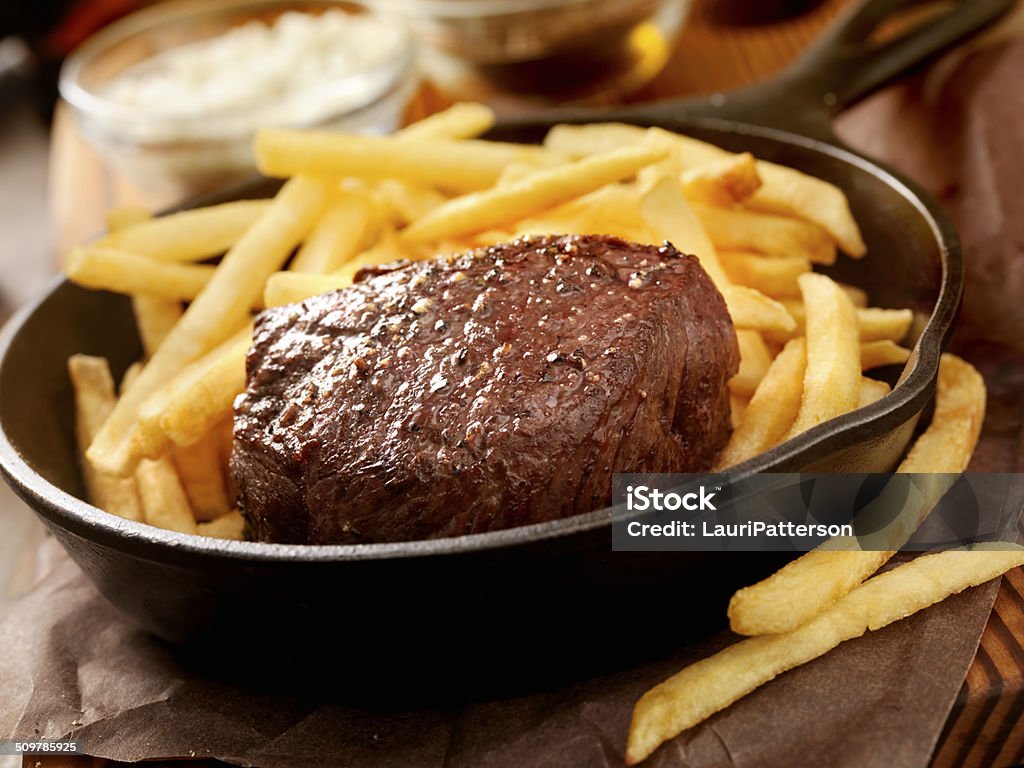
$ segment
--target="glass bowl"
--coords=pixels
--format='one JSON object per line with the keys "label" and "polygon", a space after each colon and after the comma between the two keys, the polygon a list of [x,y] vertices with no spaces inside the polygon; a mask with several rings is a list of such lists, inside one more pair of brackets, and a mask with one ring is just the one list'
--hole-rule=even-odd
{"label": "glass bowl", "polygon": [[[80,132],[120,171],[151,192],[197,194],[256,173],[252,147],[255,130],[264,127],[315,127],[367,133],[393,131],[399,124],[406,104],[416,84],[413,43],[410,33],[393,19],[383,19],[362,3],[327,0],[183,0],[151,6],[109,25],[73,52],[65,63],[60,76],[60,94],[73,109]],[[245,103],[226,97],[223,104],[202,103],[197,99],[143,105],[112,96],[126,77],[153,63],[155,57],[173,48],[214,38],[254,20],[271,23],[290,10],[318,15],[335,8],[377,24],[387,45],[369,46],[358,66],[337,78]],[[248,87],[259,71],[239,72]]]}
{"label": "glass bowl", "polygon": [[688,15],[691,0],[373,0],[374,6],[409,23],[422,45],[422,62],[429,76],[460,96],[500,102],[504,98],[545,104],[612,100],[640,87],[662,69],[670,53],[677,33]]}

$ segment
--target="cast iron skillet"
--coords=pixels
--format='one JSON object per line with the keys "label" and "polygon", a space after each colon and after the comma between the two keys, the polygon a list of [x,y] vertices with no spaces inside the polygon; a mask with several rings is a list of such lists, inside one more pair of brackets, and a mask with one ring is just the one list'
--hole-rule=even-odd
{"label": "cast iron skillet", "polygon": [[[74,448],[72,400],[64,362],[72,352],[106,355],[117,373],[140,355],[127,300],[57,281],[45,296],[13,317],[0,338],[0,465],[9,483],[35,510],[108,599],[145,628],[176,644],[213,639],[215,647],[248,651],[247,659],[264,670],[284,659],[301,659],[321,670],[395,669],[407,661],[436,668],[494,669],[539,656],[558,664],[614,641],[656,648],[659,636],[675,642],[687,623],[699,623],[703,606],[720,615],[723,593],[773,564],[773,557],[611,553],[608,509],[546,524],[466,537],[391,544],[309,547],[212,540],[160,530],[107,515],[85,503]],[[871,0],[847,17],[793,67],[771,82],[708,100],[653,104],[611,113],[571,112],[495,128],[492,138],[536,141],[553,122],[614,119],[663,127],[795,167],[838,184],[846,191],[869,246],[869,255],[858,263],[844,258],[834,273],[868,290],[876,305],[914,308],[918,318],[914,354],[894,392],[880,402],[823,425],[746,463],[744,471],[815,469],[881,471],[894,467],[932,393],[940,354],[951,328],[961,298],[961,256],[956,234],[936,202],[907,180],[839,145],[829,127],[829,116],[991,23],[1012,5],[1011,0],[965,0],[900,39],[872,47],[868,42],[880,23],[914,2]],[[265,184],[247,189],[249,196],[269,189]]]}

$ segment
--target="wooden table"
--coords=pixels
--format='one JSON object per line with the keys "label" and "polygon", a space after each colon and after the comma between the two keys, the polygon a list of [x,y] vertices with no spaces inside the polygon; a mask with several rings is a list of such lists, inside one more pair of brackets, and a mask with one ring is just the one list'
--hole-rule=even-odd
{"label": "wooden table", "polygon": [[[1024,760],[1024,573],[1016,571],[1005,577],[978,651],[935,754],[933,766],[1013,766]],[[631,99],[650,100],[723,90],[754,82],[778,71],[805,47],[850,0],[828,0],[812,12],[789,22],[754,28],[724,28],[711,24],[699,1],[664,71]],[[58,110],[54,131],[51,163],[52,211],[57,227],[58,252],[102,230],[104,210],[115,204],[140,203],[159,208],[177,201],[147,197],[129,182],[109,172],[97,154],[78,136],[66,110]],[[411,120],[445,107],[451,99],[428,84],[415,96],[408,109]],[[24,765],[48,768],[106,765],[106,761],[26,758]],[[1003,29],[1020,29],[1024,14],[1018,13]],[[89,189],[93,194],[82,196],[82,189]]]}

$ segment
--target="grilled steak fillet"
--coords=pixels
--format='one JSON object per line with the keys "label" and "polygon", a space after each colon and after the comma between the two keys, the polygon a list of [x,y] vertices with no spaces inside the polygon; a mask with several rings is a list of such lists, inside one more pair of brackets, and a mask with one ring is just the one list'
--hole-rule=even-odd
{"label": "grilled steak fillet", "polygon": [[234,450],[230,466],[251,533],[257,540],[306,543],[366,543],[462,535],[554,520],[609,504],[613,472],[699,471],[708,468],[730,433],[727,382],[739,366],[735,334],[723,300],[695,258],[669,247],[642,246],[606,236],[530,237],[466,254],[366,272],[354,286],[260,314],[247,363],[247,390],[235,403]]}

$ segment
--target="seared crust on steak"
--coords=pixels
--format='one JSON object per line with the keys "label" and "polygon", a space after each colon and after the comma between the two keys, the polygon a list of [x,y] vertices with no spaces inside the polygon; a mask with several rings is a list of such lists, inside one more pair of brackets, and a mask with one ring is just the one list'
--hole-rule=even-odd
{"label": "seared crust on steak", "polygon": [[460,255],[365,272],[354,286],[260,314],[247,363],[247,391],[236,400],[232,472],[252,535],[258,540],[307,543],[366,543],[463,535],[558,519],[608,505],[613,472],[692,472],[707,469],[730,434],[727,382],[739,367],[736,338],[724,301],[696,260],[667,245],[657,248],[599,236],[532,237]]}

